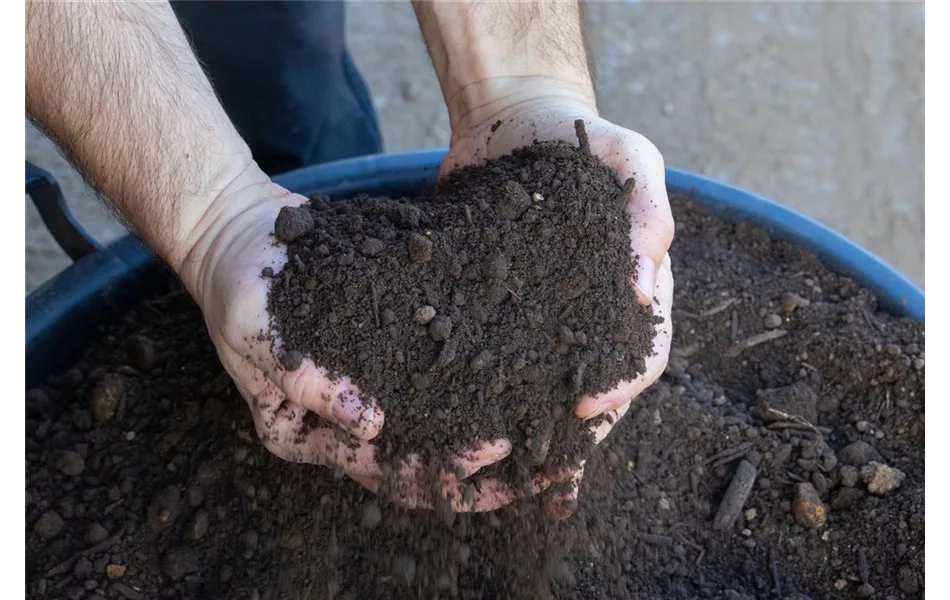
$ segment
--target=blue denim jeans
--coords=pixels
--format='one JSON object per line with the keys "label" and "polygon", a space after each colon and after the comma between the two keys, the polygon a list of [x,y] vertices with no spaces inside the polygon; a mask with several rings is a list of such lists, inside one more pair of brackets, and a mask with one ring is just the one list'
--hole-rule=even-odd
{"label": "blue denim jeans", "polygon": [[310,165],[382,151],[381,136],[368,89],[345,47],[344,8],[342,2],[271,1],[178,1],[172,5],[226,111],[250,147],[256,161],[270,175]]}

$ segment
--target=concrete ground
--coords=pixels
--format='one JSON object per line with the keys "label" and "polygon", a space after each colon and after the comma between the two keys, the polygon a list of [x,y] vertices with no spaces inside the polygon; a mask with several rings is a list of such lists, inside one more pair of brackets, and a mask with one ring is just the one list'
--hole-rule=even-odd
{"label": "concrete ground", "polygon": [[[919,285],[924,286],[924,5],[895,3],[689,3],[645,4],[629,2],[592,2],[589,9],[591,37],[597,68],[600,109],[604,117],[645,134],[662,150],[668,165],[699,172],[779,200],[833,227],[890,262]],[[447,145],[448,117],[408,2],[350,2],[348,8],[350,47],[372,90],[389,152]],[[82,222],[103,241],[114,239],[123,232],[41,133],[27,125],[26,158],[55,173]],[[28,202],[26,220],[27,293],[68,264]]]}

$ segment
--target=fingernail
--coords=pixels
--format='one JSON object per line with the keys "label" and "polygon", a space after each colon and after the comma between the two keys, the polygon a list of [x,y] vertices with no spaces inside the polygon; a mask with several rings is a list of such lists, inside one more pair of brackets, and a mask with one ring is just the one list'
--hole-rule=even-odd
{"label": "fingernail", "polygon": [[338,423],[342,425],[350,425],[360,421],[368,423],[374,423],[375,411],[374,406],[365,404],[352,392],[348,390],[342,392],[333,407],[332,412]]}
{"label": "fingernail", "polygon": [[498,440],[491,443],[490,447],[486,451],[486,462],[495,462],[504,458],[511,454],[512,448],[511,444],[506,440]]}
{"label": "fingernail", "polygon": [[598,405],[586,415],[581,416],[582,419],[587,420],[599,416],[609,408],[609,403],[603,403]]}
{"label": "fingernail", "polygon": [[646,305],[651,305],[655,289],[656,267],[654,261],[645,255],[640,255],[637,260],[638,264],[637,269],[637,276],[635,284],[640,294],[639,303]]}

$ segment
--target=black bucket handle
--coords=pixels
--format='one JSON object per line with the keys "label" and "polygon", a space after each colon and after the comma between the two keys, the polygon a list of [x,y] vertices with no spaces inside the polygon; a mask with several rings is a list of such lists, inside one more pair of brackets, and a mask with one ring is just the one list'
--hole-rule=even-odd
{"label": "black bucket handle", "polygon": [[92,253],[102,249],[102,245],[97,242],[80,224],[67,206],[60,187],[52,174],[27,161],[25,164],[26,172],[25,192],[33,201],[46,227],[56,242],[74,262]]}

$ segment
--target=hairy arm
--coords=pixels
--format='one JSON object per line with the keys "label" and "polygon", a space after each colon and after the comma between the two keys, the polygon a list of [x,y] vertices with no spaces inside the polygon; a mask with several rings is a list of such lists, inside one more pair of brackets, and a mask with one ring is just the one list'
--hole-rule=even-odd
{"label": "hairy arm", "polygon": [[462,130],[486,122],[503,106],[509,108],[521,102],[533,102],[545,96],[556,96],[560,99],[570,98],[596,110],[581,6],[575,1],[540,1],[496,2],[485,0],[443,2],[426,0],[413,0],[415,12],[432,61],[438,76],[453,128]]}
{"label": "hairy arm", "polygon": [[103,194],[180,275],[189,287],[191,277],[180,271],[203,232],[213,229],[219,216],[213,202],[230,184],[256,170],[249,150],[225,114],[168,3],[104,3],[28,2],[26,6],[26,109],[30,118],[53,137],[94,188]]}

